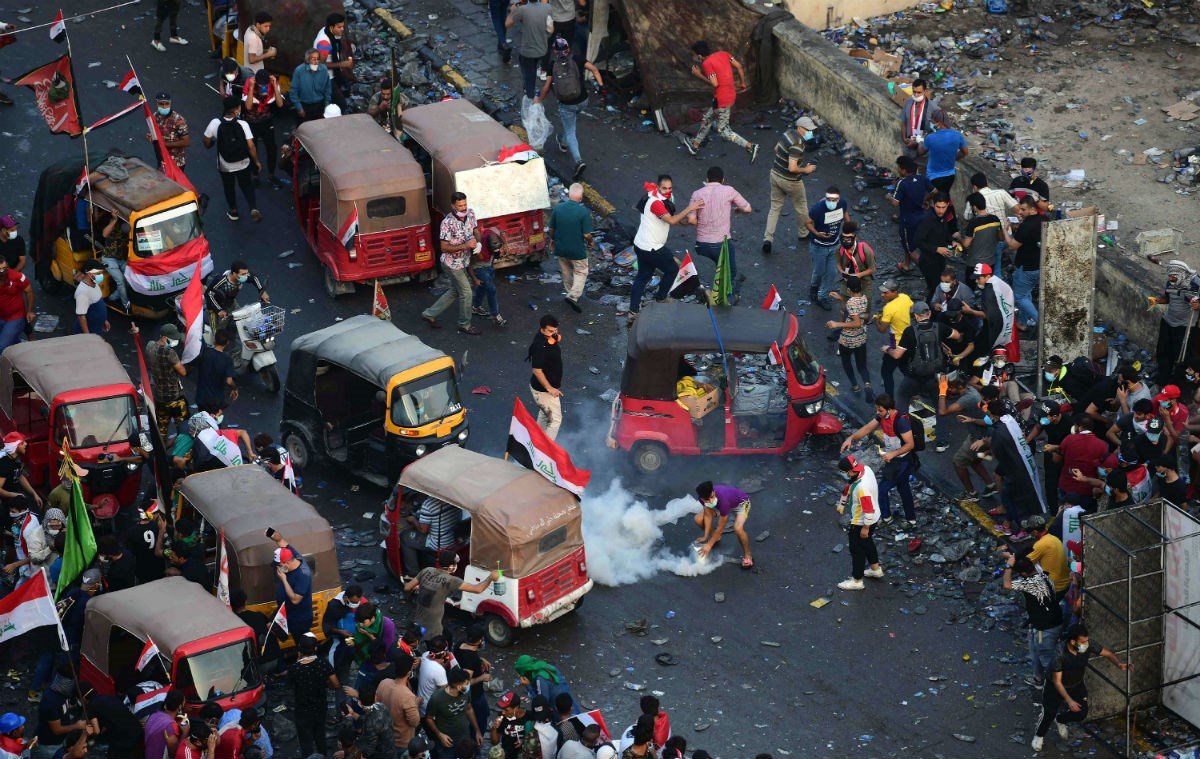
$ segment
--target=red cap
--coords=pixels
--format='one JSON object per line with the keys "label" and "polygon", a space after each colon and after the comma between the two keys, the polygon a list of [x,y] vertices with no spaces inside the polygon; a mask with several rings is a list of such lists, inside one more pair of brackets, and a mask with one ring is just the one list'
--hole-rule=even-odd
{"label": "red cap", "polygon": [[1154,399],[1155,401],[1176,400],[1180,397],[1181,392],[1177,385],[1169,384],[1162,388],[1162,390]]}
{"label": "red cap", "polygon": [[515,699],[515,694],[511,691],[504,693],[498,701],[498,706],[503,709],[512,705]]}
{"label": "red cap", "polygon": [[282,547],[276,549],[274,553],[274,563],[279,564],[292,560],[296,558],[294,551],[289,547]]}
{"label": "red cap", "polygon": [[975,266],[973,274],[976,276],[987,275],[993,275],[993,270],[991,266],[985,263],[980,263]]}
{"label": "red cap", "polygon": [[6,444],[21,443],[26,441],[26,438],[20,433],[16,431],[12,431],[4,436],[3,441]]}

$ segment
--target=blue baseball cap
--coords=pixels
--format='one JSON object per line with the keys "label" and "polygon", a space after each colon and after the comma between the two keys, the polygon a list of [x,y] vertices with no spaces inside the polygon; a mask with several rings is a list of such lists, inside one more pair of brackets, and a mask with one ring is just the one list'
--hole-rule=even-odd
{"label": "blue baseball cap", "polygon": [[0,716],[0,734],[6,734],[15,731],[24,725],[26,721],[25,718],[14,713],[10,712]]}

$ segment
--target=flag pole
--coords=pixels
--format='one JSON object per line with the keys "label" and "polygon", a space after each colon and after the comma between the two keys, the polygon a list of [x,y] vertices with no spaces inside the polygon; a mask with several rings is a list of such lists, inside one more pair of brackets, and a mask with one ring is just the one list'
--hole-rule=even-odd
{"label": "flag pole", "polygon": [[[88,128],[82,125],[85,121],[78,98],[78,82],[74,75],[73,64],[74,59],[70,35],[64,20],[64,35],[66,42],[72,75],[73,82],[73,96],[76,100],[76,110],[81,123],[81,134],[84,156],[84,174],[88,205],[88,215],[89,227],[93,227],[92,218],[95,209],[90,181],[90,157],[87,136]],[[98,256],[98,252],[94,234],[87,234],[94,258]]]}
{"label": "flag pole", "polygon": [[716,322],[709,293],[700,280],[699,287],[702,295],[711,321],[721,354],[726,378],[726,395],[728,399],[731,378],[730,377],[726,351],[723,345],[723,341]]}

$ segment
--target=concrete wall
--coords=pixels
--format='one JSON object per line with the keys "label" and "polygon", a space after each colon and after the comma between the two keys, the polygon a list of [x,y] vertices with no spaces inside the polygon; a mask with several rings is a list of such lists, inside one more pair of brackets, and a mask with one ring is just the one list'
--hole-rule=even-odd
{"label": "concrete wall", "polygon": [[[782,96],[796,101],[815,112],[880,165],[891,167],[904,148],[900,138],[900,107],[887,95],[886,83],[816,32],[797,21],[785,21],[773,27],[776,43],[776,77]],[[1099,321],[1115,326],[1137,344],[1152,350],[1156,341],[1159,313],[1146,311],[1144,296],[1158,289],[1165,275],[1162,270],[1111,249],[1101,250],[1096,270],[1095,314]],[[1007,186],[1010,178],[989,162],[970,155],[960,163],[954,196],[955,204],[961,208],[971,174],[981,170],[994,186]],[[767,11],[756,3],[748,7]]]}
{"label": "concrete wall", "polygon": [[857,17],[864,18],[895,13],[918,5],[924,0],[823,0],[785,0],[786,7],[800,22],[814,29],[822,29],[838,26]]}

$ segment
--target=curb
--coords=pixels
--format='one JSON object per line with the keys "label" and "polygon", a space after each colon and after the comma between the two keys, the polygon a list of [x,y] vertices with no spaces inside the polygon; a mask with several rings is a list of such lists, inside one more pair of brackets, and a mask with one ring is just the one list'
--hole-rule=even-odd
{"label": "curb", "polygon": [[[372,13],[381,20],[402,40],[413,36],[412,30],[392,15],[387,9],[377,6],[372,9]],[[466,90],[471,86],[470,82],[448,63],[442,63],[437,69],[444,80],[457,88],[460,92],[465,94]],[[431,62],[436,63],[429,55]]]}

